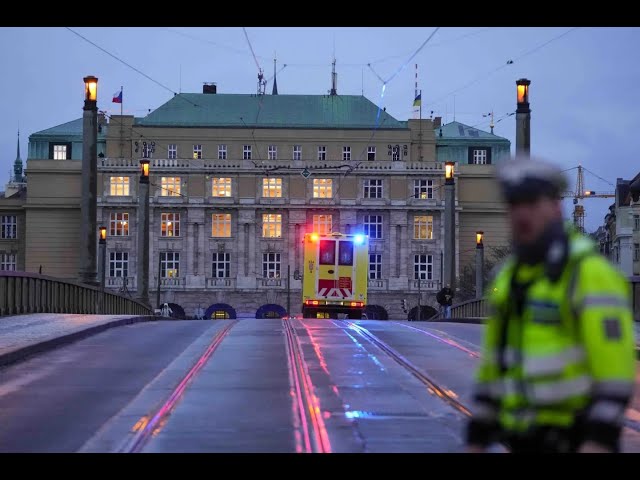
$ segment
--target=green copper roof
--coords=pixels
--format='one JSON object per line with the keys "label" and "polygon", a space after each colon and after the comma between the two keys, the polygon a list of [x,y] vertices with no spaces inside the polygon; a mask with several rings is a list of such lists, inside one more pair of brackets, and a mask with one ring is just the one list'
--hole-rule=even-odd
{"label": "green copper roof", "polygon": [[[498,136],[488,132],[454,121],[450,123],[442,125],[441,127],[434,130],[436,139],[445,139],[449,140],[454,139],[465,139],[469,140],[478,139],[509,142],[509,140],[503,137]],[[442,130],[442,137],[440,137],[440,130]]]}
{"label": "green copper roof", "polygon": [[177,95],[142,119],[135,121],[135,125],[154,126],[205,127],[310,128],[370,129],[377,127],[383,129],[407,129],[406,124],[397,120],[363,96],[347,95],[287,95],[213,94],[183,93]]}
{"label": "green copper roof", "polygon": [[[81,118],[64,123],[57,126],[33,133],[30,137],[35,136],[47,136],[58,137],[63,136],[65,137],[82,136],[83,130],[83,119]],[[98,132],[98,139],[104,139],[106,134],[106,128],[103,127],[102,132]]]}

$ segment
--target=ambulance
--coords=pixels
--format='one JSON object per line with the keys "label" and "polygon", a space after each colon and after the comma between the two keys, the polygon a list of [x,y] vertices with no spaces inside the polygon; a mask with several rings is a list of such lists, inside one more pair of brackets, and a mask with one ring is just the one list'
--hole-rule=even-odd
{"label": "ambulance", "polygon": [[367,304],[367,294],[369,259],[369,236],[360,233],[352,234],[332,233],[328,234],[306,233],[304,239],[303,288],[302,292],[303,300],[302,313],[304,318],[339,318],[340,313],[351,319],[360,319]]}

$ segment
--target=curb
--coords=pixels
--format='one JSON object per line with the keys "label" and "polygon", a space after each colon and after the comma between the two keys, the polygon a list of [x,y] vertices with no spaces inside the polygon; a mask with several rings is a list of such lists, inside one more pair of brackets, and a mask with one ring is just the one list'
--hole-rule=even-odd
{"label": "curb", "polygon": [[32,355],[53,350],[57,348],[91,336],[111,328],[147,321],[155,321],[164,319],[163,317],[149,316],[138,316],[116,320],[102,324],[89,327],[85,329],[45,340],[22,347],[0,355],[0,367],[16,363]]}

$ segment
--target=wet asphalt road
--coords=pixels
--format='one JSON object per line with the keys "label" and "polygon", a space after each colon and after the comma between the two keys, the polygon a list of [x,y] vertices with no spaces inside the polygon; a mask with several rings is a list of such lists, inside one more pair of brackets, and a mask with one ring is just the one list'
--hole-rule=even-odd
{"label": "wet asphalt road", "polygon": [[[469,394],[482,332],[481,325],[443,323],[309,320],[289,322],[303,357],[302,377],[295,377],[282,320],[249,320],[238,321],[171,321],[142,323],[113,329],[0,370],[0,452],[127,452],[144,431],[153,432],[139,445],[142,452],[302,452],[320,436],[326,452],[460,452],[466,418],[385,351],[376,346],[355,325],[363,327],[438,385],[449,396],[468,406]],[[629,429],[626,442],[628,451],[640,451],[640,435]],[[174,403],[167,403],[177,386],[185,387]],[[294,378],[301,378],[303,397],[296,393]],[[154,425],[154,415],[160,411],[168,414]],[[218,344],[217,335],[228,326],[232,326]],[[194,375],[188,383],[181,383],[190,371]],[[208,351],[212,355],[206,362],[202,358]]]}

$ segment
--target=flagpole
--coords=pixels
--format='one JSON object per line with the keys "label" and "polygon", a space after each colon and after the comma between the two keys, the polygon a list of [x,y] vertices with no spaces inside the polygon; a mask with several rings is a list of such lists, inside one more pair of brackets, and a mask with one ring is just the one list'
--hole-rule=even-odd
{"label": "flagpole", "polygon": [[422,108],[421,93],[421,89],[420,92],[419,113],[419,118],[420,132],[419,136],[420,140],[419,150],[420,154],[420,161],[424,160],[423,159],[422,150]]}
{"label": "flagpole", "polygon": [[121,118],[123,114],[123,86],[121,86],[121,103],[120,101],[121,109]]}

